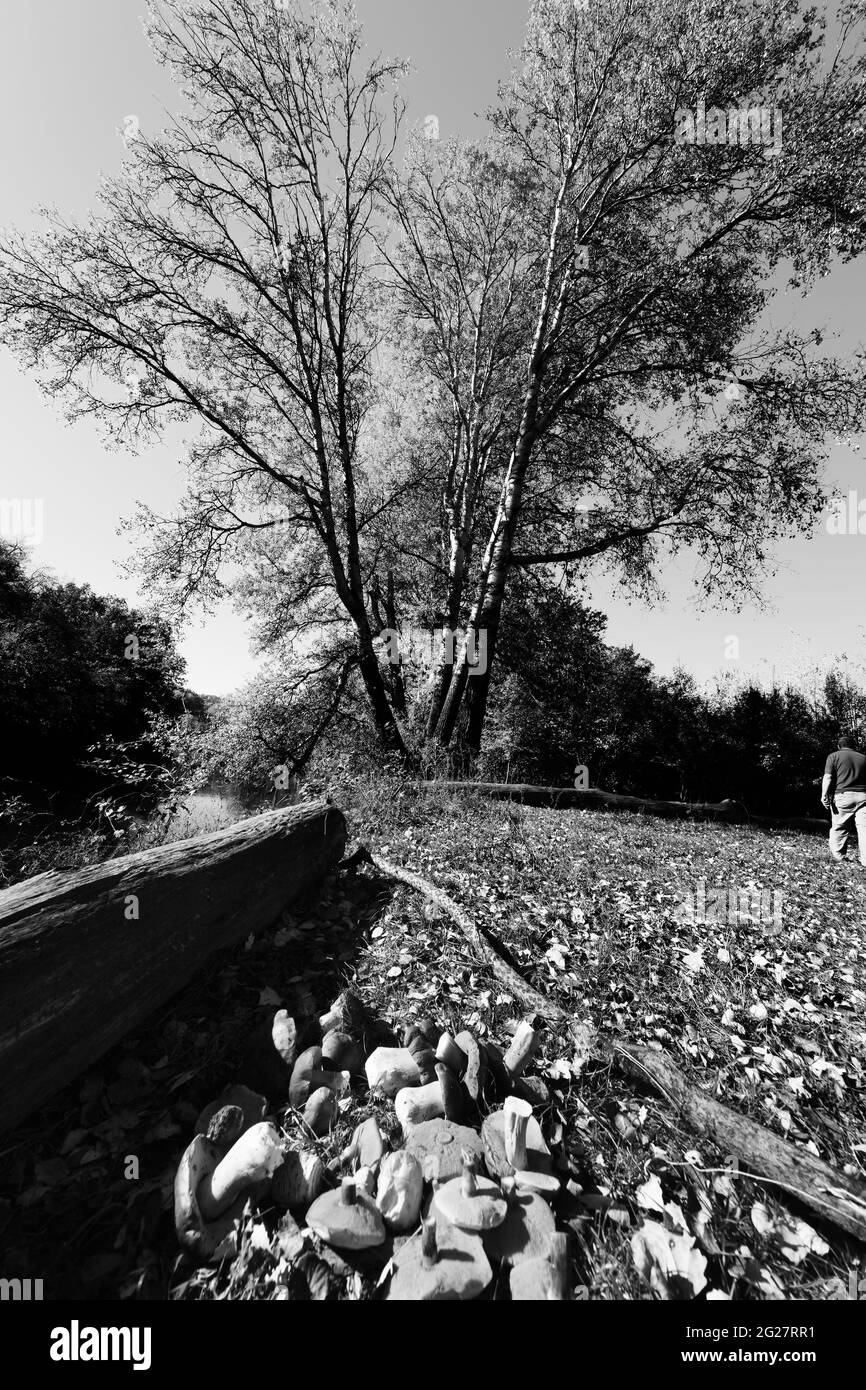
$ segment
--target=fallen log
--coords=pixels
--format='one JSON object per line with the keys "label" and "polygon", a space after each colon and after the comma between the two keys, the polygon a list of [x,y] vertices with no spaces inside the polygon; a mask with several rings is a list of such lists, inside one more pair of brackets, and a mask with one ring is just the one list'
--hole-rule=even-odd
{"label": "fallen log", "polygon": [[821,1218],[866,1243],[866,1187],[840,1173],[805,1150],[788,1143],[749,1118],[716,1101],[687,1080],[668,1055],[645,1046],[619,1045],[614,1052],[617,1069],[651,1087],[670,1103],[690,1129],[715,1143],[725,1154],[736,1158],[740,1169],[757,1180],[782,1188]]}
{"label": "fallen log", "polygon": [[317,883],[340,860],[345,844],[345,821],[338,808],[320,802],[267,813],[202,837],[168,844],[74,872],[40,874],[0,893],[0,1131],[9,1129],[79,1073],[186,984],[213,952],[273,925],[287,904]]}
{"label": "fallen log", "polygon": [[429,780],[418,783],[421,791],[444,790],[453,793],[475,793],[489,798],[515,801],[528,805],[561,809],[594,809],[632,812],[664,818],[719,821],[731,824],[746,824],[762,828],[826,834],[829,828],[829,821],[804,817],[788,819],[750,816],[740,802],[730,800],[714,803],[692,803],[669,801],[611,793],[595,789],[580,790],[573,787],[563,788],[529,784],[444,781]]}
{"label": "fallen log", "polygon": [[770,1133],[758,1124],[708,1096],[687,1080],[668,1055],[645,1046],[618,1044],[603,1050],[595,1047],[595,1034],[590,1023],[580,1023],[548,996],[528,983],[504,958],[488,932],[483,932],[460,905],[424,878],[375,854],[367,856],[384,874],[407,884],[441,907],[462,932],[475,955],[528,1008],[543,1016],[547,1022],[566,1031],[584,1057],[593,1049],[605,1064],[613,1063],[624,1073],[654,1087],[676,1110],[687,1127],[720,1147],[724,1153],[735,1157],[742,1171],[790,1194],[820,1218],[866,1243],[866,1186],[844,1176],[819,1159]]}

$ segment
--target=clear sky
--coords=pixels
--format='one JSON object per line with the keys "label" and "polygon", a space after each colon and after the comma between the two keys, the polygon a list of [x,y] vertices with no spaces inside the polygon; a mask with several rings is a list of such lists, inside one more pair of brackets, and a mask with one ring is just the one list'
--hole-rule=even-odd
{"label": "clear sky", "polygon": [[[170,83],[155,64],[140,29],[141,0],[7,0],[0,13],[0,225],[39,226],[32,209],[42,202],[83,217],[93,205],[100,174],[118,169],[124,150],[121,132],[126,115],[135,114],[145,130],[162,125],[164,112],[178,105]],[[746,675],[783,674],[796,663],[843,651],[853,660],[864,655],[864,622],[859,605],[866,568],[866,535],[833,536],[820,524],[811,540],[788,543],[778,550],[779,574],[766,584],[766,604],[740,613],[694,610],[689,565],[681,565],[664,577],[669,599],[653,609],[627,603],[601,578],[591,584],[587,597],[609,616],[608,640],[632,644],[664,672],[681,663],[703,680],[726,668]],[[44,536],[33,558],[62,576],[137,600],[136,585],[118,571],[118,561],[129,555],[129,540],[116,534],[118,523],[140,500],[160,511],[170,510],[183,488],[183,471],[175,440],[136,455],[108,450],[95,428],[84,422],[69,428],[35,386],[5,354],[0,354],[0,498],[44,498]],[[436,114],[443,137],[477,131],[476,117],[495,96],[497,77],[508,69],[507,51],[519,44],[527,8],[521,0],[355,0],[372,46],[410,59],[415,69],[408,88],[410,120]],[[186,631],[181,642],[191,687],[207,693],[227,693],[254,671],[242,620],[229,609]],[[799,327],[819,322],[839,336],[838,350],[851,353],[866,337],[863,325],[866,266],[844,268],[822,283],[808,302],[794,297],[778,306],[777,317],[790,316]],[[860,451],[828,441],[827,476],[832,484],[865,492],[866,437]],[[725,661],[725,642],[733,635],[739,639],[739,661]]]}

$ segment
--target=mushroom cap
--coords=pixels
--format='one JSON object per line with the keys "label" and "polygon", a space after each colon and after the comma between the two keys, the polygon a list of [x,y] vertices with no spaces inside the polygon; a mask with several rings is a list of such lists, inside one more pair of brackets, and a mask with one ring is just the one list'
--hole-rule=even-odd
{"label": "mushroom cap", "polygon": [[336,1071],[346,1070],[352,1074],[362,1074],[364,1065],[364,1046],[341,1030],[333,1029],[326,1034],[321,1045],[323,1064],[329,1069]]}
{"label": "mushroom cap", "polygon": [[304,1121],[312,1132],[319,1137],[327,1134],[338,1116],[338,1109],[337,1098],[333,1090],[327,1087],[320,1087],[310,1094],[306,1102],[303,1113]]}
{"label": "mushroom cap", "polygon": [[[505,1110],[498,1110],[488,1115],[482,1123],[482,1137],[489,1171],[499,1176],[513,1176],[515,1171],[506,1154],[505,1143]],[[551,1173],[552,1159],[538,1123],[531,1114],[527,1119],[525,1137],[528,1171]]]}
{"label": "mushroom cap", "polygon": [[503,1223],[507,1212],[507,1205],[498,1184],[484,1177],[475,1177],[475,1191],[469,1195],[463,1192],[463,1179],[462,1174],[436,1189],[433,1198],[432,1208],[440,1213],[453,1225],[469,1231],[484,1231]]}
{"label": "mushroom cap", "polygon": [[225,1155],[244,1131],[244,1117],[242,1109],[235,1105],[223,1107],[215,1113],[208,1125],[206,1137],[215,1145],[221,1156]]}
{"label": "mushroom cap", "polygon": [[380,1162],[385,1152],[385,1143],[375,1116],[369,1118],[356,1127],[349,1144],[341,1157],[344,1161],[353,1160],[358,1167],[373,1167]]}
{"label": "mushroom cap", "polygon": [[318,1046],[313,1046],[308,1048],[299,1055],[293,1069],[289,1089],[289,1096],[290,1104],[295,1108],[303,1108],[308,1098],[314,1073],[322,1072],[322,1049]]}
{"label": "mushroom cap", "polygon": [[411,1052],[406,1048],[379,1047],[374,1050],[366,1060],[365,1071],[369,1087],[393,1098],[402,1088],[410,1086],[419,1086],[421,1082],[420,1071]]}
{"label": "mushroom cap", "polygon": [[195,1134],[206,1134],[212,1118],[222,1109],[229,1106],[237,1106],[243,1111],[243,1128],[242,1132],[263,1119],[267,1110],[267,1102],[265,1097],[243,1085],[228,1085],[216,1100],[212,1102],[203,1109],[196,1122]]}
{"label": "mushroom cap", "polygon": [[174,1208],[176,1233],[180,1244],[203,1263],[216,1262],[235,1255],[237,1251],[235,1221],[242,1213],[245,1198],[241,1197],[228,1210],[211,1222],[207,1222],[202,1215],[197,1198],[198,1189],[203,1180],[211,1176],[220,1162],[221,1154],[215,1145],[203,1135],[197,1134],[182,1156],[174,1181]]}
{"label": "mushroom cap", "polygon": [[521,1191],[531,1191],[551,1202],[561,1190],[560,1180],[551,1172],[532,1170],[519,1170],[514,1173],[515,1183]]}
{"label": "mushroom cap", "polygon": [[550,1260],[545,1256],[522,1260],[511,1269],[510,1278],[511,1301],[560,1301],[556,1288],[556,1282]]}
{"label": "mushroom cap", "polygon": [[444,1301],[469,1300],[478,1297],[491,1282],[493,1273],[479,1236],[452,1226],[436,1212],[436,1236],[438,1256],[432,1267],[425,1266],[420,1235],[412,1236],[393,1256],[393,1271],[385,1301]]}
{"label": "mushroom cap", "polygon": [[284,1155],[284,1161],[274,1174],[271,1187],[271,1194],[275,1203],[282,1208],[306,1208],[320,1192],[324,1178],[324,1167],[318,1154],[310,1150],[291,1150]]}
{"label": "mushroom cap", "polygon": [[342,1188],[321,1194],[313,1203],[305,1216],[308,1227],[329,1244],[346,1249],[364,1249],[382,1244],[386,1238],[385,1226],[381,1214],[372,1199],[363,1191],[356,1191],[354,1202],[346,1202]]}
{"label": "mushroom cap", "polygon": [[385,1156],[381,1164],[375,1201],[389,1230],[403,1232],[412,1230],[417,1223],[422,1201],[424,1181],[422,1169],[416,1158],[404,1150],[398,1150]]}
{"label": "mushroom cap", "polygon": [[434,1079],[432,1083],[418,1087],[404,1087],[397,1094],[394,1101],[395,1112],[405,1136],[418,1124],[443,1116],[445,1112],[442,1089],[438,1080]]}
{"label": "mushroom cap", "polygon": [[500,1225],[485,1232],[483,1237],[486,1253],[491,1257],[512,1265],[527,1259],[541,1257],[546,1258],[548,1237],[555,1233],[556,1227],[555,1219],[546,1201],[534,1192],[519,1190],[507,1198],[508,1208],[505,1219]]}
{"label": "mushroom cap", "polygon": [[419,1123],[406,1138],[405,1150],[418,1160],[426,1178],[435,1178],[443,1182],[463,1173],[462,1151],[466,1151],[480,1160],[484,1160],[484,1148],[480,1136],[470,1128],[442,1118]]}
{"label": "mushroom cap", "polygon": [[287,1068],[292,1070],[297,1056],[297,1030],[294,1020],[286,1009],[281,1009],[275,1013],[271,1028],[271,1036],[274,1048]]}

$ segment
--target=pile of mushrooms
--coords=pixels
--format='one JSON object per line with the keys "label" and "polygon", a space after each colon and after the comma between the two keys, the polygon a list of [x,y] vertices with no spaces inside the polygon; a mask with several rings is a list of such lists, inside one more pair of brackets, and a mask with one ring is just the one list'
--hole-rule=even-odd
{"label": "pile of mushrooms", "polygon": [[[242,1057],[243,1077],[203,1110],[175,1179],[175,1218],[179,1242],[198,1263],[215,1263],[236,1254],[239,1219],[248,1204],[291,1213],[302,1233],[347,1258],[372,1260],[387,1301],[473,1299],[485,1293],[499,1269],[497,1292],[508,1287],[512,1299],[568,1299],[567,1236],[557,1229],[555,1206],[563,1188],[534,1110],[550,1099],[542,1079],[523,1075],[540,1043],[537,1021],[523,1020],[505,1052],[465,1030],[453,1036],[425,1018],[405,1029],[399,1046],[353,994],[345,991],[323,1016],[293,1018],[281,1009],[252,1038]],[[357,1105],[391,1106],[403,1140],[387,1141],[375,1114],[364,1118],[341,1149],[335,1132]]]}

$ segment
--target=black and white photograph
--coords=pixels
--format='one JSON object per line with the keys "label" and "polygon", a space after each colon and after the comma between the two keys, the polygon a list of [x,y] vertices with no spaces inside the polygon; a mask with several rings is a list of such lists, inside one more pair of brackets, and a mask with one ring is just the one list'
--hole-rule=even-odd
{"label": "black and white photograph", "polygon": [[[5,1346],[48,1375],[333,1371],[377,1326],[417,1361],[413,1326],[367,1308],[296,1325],[291,1315],[236,1309],[236,1303],[564,1302],[584,1305],[531,1323],[536,1355],[553,1328],[570,1342],[598,1341],[611,1374],[757,1363],[830,1374],[866,1304],[866,0],[2,0],[0,5],[0,1326]],[[524,1343],[520,1327],[480,1326],[470,1358]],[[438,1373],[475,1376],[465,1358],[436,1343]],[[156,1305],[233,1304],[224,1316]]]}

